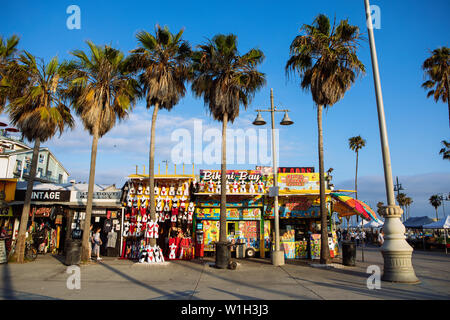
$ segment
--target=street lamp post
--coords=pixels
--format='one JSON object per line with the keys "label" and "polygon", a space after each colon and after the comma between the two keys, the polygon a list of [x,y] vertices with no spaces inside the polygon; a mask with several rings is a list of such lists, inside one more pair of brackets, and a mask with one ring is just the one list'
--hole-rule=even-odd
{"label": "street lamp post", "polygon": [[272,264],[276,266],[284,265],[284,252],[280,248],[279,221],[278,191],[277,173],[278,171],[276,155],[275,133],[274,118],[274,112],[285,112],[285,115],[283,119],[280,123],[282,125],[290,125],[294,122],[290,120],[287,113],[290,110],[277,110],[274,105],[273,98],[273,89],[271,89],[270,94],[271,104],[271,108],[268,110],[256,110],[258,113],[257,117],[253,123],[255,125],[262,125],[266,124],[260,113],[263,112],[271,112],[272,138],[272,145],[273,167],[273,182],[274,204],[275,238],[275,249],[272,253]]}
{"label": "street lamp post", "polygon": [[385,181],[385,185],[387,196],[387,206],[382,207],[382,211],[385,218],[384,230],[385,236],[385,241],[381,248],[384,261],[384,267],[382,280],[386,281],[404,283],[416,283],[420,281],[416,276],[412,264],[412,247],[405,241],[405,228],[400,219],[403,211],[395,202],[394,190],[390,157],[383,102],[378,65],[369,0],[364,0],[371,53],[372,65],[376,95],[381,144],[382,150]]}

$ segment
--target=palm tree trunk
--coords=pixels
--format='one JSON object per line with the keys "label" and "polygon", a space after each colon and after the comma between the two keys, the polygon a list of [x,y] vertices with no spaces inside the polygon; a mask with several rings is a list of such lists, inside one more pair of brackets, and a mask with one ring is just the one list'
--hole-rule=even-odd
{"label": "palm tree trunk", "polygon": [[438,207],[435,207],[436,215],[437,220],[439,220],[438,215]]}
{"label": "palm tree trunk", "polygon": [[15,252],[12,259],[20,263],[24,263],[24,256],[26,237],[27,224],[28,224],[30,208],[31,204],[32,192],[37,169],[37,165],[40,146],[40,139],[36,137],[34,145],[32,158],[30,171],[27,184],[27,188],[24,201],[17,241],[16,248]]}
{"label": "palm tree trunk", "polygon": [[[156,212],[155,199],[154,188],[155,184],[154,175],[154,167],[155,145],[155,130],[157,115],[159,108],[159,103],[155,103],[152,117],[151,134],[150,138],[149,171],[149,190],[150,198],[149,196],[150,214],[151,220],[156,221]],[[150,238],[150,245],[155,247],[156,243],[156,238]]]}
{"label": "palm tree trunk", "polygon": [[89,243],[89,237],[91,222],[92,211],[93,201],[93,195],[95,179],[96,159],[97,155],[97,151],[99,136],[99,120],[97,124],[93,129],[93,137],[91,151],[91,156],[90,169],[88,189],[88,195],[86,208],[86,212],[82,240],[82,250],[81,261],[86,262],[91,258],[89,255],[90,252],[89,247],[92,243]]}
{"label": "palm tree trunk", "polygon": [[357,184],[358,167],[358,156],[359,154],[357,150],[356,152],[356,165],[355,182],[355,198],[358,199]]}
{"label": "palm tree trunk", "polygon": [[226,163],[226,132],[227,128],[228,116],[226,112],[223,117],[222,134],[222,152],[221,175],[221,191],[220,214],[220,227],[219,242],[226,242],[227,240],[226,223],[227,219],[226,210]]}
{"label": "palm tree trunk", "polygon": [[319,158],[319,169],[320,191],[320,203],[321,225],[321,245],[320,264],[328,264],[330,255],[329,251],[328,242],[328,229],[327,225],[328,217],[328,213],[326,207],[325,186],[324,171],[323,148],[323,141],[322,118],[322,107],[323,106],[319,105],[317,114],[318,126],[318,136]]}

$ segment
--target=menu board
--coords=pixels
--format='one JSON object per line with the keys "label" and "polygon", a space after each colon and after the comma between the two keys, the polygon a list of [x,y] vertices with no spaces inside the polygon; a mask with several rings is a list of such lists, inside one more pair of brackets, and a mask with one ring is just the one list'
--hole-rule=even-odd
{"label": "menu board", "polygon": [[219,240],[219,230],[220,222],[218,221],[203,221],[204,240],[205,250],[213,250],[213,243],[218,242]]}
{"label": "menu board", "polygon": [[5,240],[0,240],[0,264],[7,263],[7,256],[6,251]]}
{"label": "menu board", "polygon": [[308,241],[298,241],[296,242],[295,243],[295,249],[296,259],[306,259],[308,256],[308,252],[307,247],[308,249],[307,242]]}
{"label": "menu board", "polygon": [[288,259],[295,259],[296,257],[296,246],[295,242],[281,242],[281,245],[284,251],[285,258]]}
{"label": "menu board", "polygon": [[310,240],[311,246],[310,244],[311,255],[311,259],[320,259],[321,241],[321,235],[319,234],[311,234],[310,236]]}

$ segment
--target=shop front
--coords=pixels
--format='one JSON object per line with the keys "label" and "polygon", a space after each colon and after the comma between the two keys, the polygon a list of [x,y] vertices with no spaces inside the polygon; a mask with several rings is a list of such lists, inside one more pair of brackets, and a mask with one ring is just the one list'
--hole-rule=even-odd
{"label": "shop front", "polygon": [[[319,186],[319,173],[278,173],[279,199],[280,239],[280,247],[284,250],[286,259],[320,259],[321,231],[320,203]],[[336,232],[332,228],[330,216],[330,190],[326,190],[326,205],[329,222],[327,226],[329,239],[330,255],[332,258],[338,255],[338,249]],[[274,222],[273,197],[265,197],[264,221],[270,225],[265,229],[274,230]],[[268,185],[271,185],[271,177],[267,177]],[[274,239],[273,230],[271,239]]]}
{"label": "shop front", "polygon": [[[227,220],[226,225],[228,242],[235,244],[231,248],[238,258],[246,256],[251,257],[257,255],[264,256],[264,248],[269,239],[265,239],[264,224],[262,220],[262,212],[264,208],[264,201],[263,196],[265,192],[265,187],[262,183],[260,171],[252,170],[227,170]],[[215,250],[215,243],[219,241],[220,219],[220,188],[221,170],[201,170],[196,196],[196,207],[195,218],[197,238],[198,254],[203,252],[209,253]]]}
{"label": "shop front", "polygon": [[[97,185],[93,193],[93,201],[90,224],[94,233],[99,229],[101,242],[100,251],[100,256],[117,257],[120,255],[121,244],[120,239],[120,235],[122,223],[122,206],[121,204],[122,190],[118,189],[113,186],[103,187]],[[69,228],[71,232],[79,227],[84,230],[86,211],[87,198],[88,194],[86,190],[87,184],[75,184],[70,187],[71,191],[70,200],[70,219]]]}
{"label": "shop front", "polygon": [[[188,260],[194,258],[193,223],[193,218],[195,207],[191,197],[195,179],[194,175],[155,175],[155,183],[154,190],[150,190],[148,183],[148,175],[135,174],[130,176],[124,187],[123,205],[124,215],[121,237],[122,245],[121,258],[135,260],[147,263],[162,262],[166,260],[176,260],[181,259]],[[149,200],[151,191],[155,194],[156,221],[151,220]],[[157,246],[150,246],[150,239],[156,239]]]}
{"label": "shop front", "polygon": [[[70,191],[66,190],[62,190],[61,186],[48,184],[37,184],[32,192],[32,195],[29,216],[29,221],[27,227],[32,226],[32,233],[33,243],[39,254],[44,254],[48,253],[57,254],[63,254],[66,242],[67,227],[67,219],[69,211]],[[21,217],[26,190],[17,188],[15,195],[15,199],[13,208],[14,216]],[[21,188],[26,188],[26,185],[22,185]]]}
{"label": "shop front", "polygon": [[5,253],[9,252],[11,248],[12,242],[16,237],[19,225],[19,217],[13,214],[13,209],[10,202],[14,201],[17,179],[0,179],[0,241],[4,242],[5,249]]}

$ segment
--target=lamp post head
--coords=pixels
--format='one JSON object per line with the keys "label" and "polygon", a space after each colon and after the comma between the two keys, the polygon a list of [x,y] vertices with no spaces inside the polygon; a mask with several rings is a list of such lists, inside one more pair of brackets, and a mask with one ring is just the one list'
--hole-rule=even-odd
{"label": "lamp post head", "polygon": [[280,123],[282,125],[292,125],[294,123],[289,117],[286,111],[284,117]]}
{"label": "lamp post head", "polygon": [[260,113],[261,112],[258,112],[257,116],[258,117],[254,120],[253,125],[265,125],[266,123],[266,122],[262,117]]}

